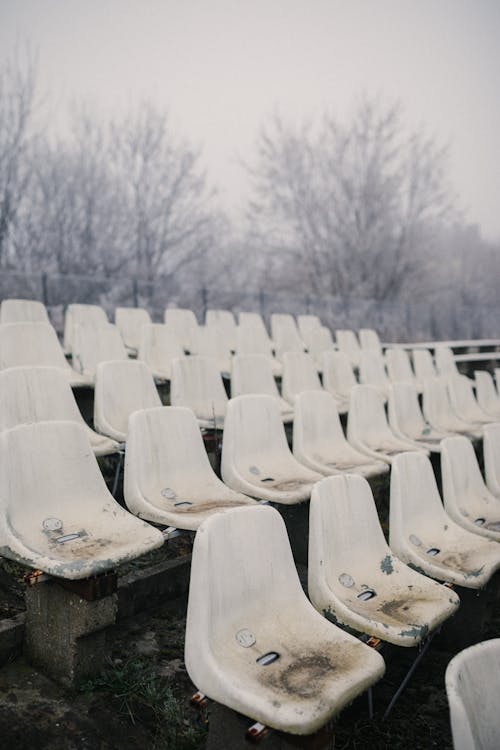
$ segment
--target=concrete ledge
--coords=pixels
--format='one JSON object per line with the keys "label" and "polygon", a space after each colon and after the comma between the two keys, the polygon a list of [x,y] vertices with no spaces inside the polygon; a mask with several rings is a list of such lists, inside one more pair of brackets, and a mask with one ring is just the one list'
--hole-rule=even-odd
{"label": "concrete ledge", "polygon": [[189,588],[191,555],[190,554],[163,562],[151,567],[129,573],[118,580],[118,607],[117,620],[132,616],[138,612],[154,608],[160,603],[177,599],[186,602]]}
{"label": "concrete ledge", "polygon": [[15,657],[21,653],[23,646],[25,626],[25,613],[21,613],[12,618],[0,620],[0,665]]}

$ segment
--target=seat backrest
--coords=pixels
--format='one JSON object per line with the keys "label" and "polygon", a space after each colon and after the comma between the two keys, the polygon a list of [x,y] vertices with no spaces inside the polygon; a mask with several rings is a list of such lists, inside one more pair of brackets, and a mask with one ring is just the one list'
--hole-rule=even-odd
{"label": "seat backrest", "polygon": [[365,328],[359,330],[358,335],[361,348],[375,351],[382,355],[382,347],[378,333],[373,329],[369,329]]}
{"label": "seat backrest", "polygon": [[285,316],[280,316],[276,315],[271,317],[271,323],[273,339],[275,344],[276,357],[281,360],[285,352],[304,352],[304,344],[299,334],[294,320],[291,315]]}
{"label": "seat backrest", "polygon": [[107,316],[103,308],[99,305],[83,304],[76,303],[68,305],[65,315],[64,332],[63,340],[65,349],[70,352],[72,351],[74,330],[74,326],[82,324],[91,325],[103,325],[109,323]]}
{"label": "seat backrest", "polygon": [[407,382],[394,382],[390,391],[388,399],[388,413],[389,423],[394,432],[409,436],[423,436],[427,426],[422,414],[419,403],[418,396],[415,386]]}
{"label": "seat backrest", "polygon": [[326,477],[314,486],[311,496],[309,531],[309,549],[310,567],[318,569],[320,559],[324,567],[324,574],[331,588],[337,588],[339,577],[348,573],[359,585],[365,580],[371,566],[379,567],[381,562],[390,552],[380,525],[371,489],[365,478],[353,475]]}
{"label": "seat backrest", "polygon": [[309,353],[319,362],[324,351],[330,351],[334,350],[334,346],[331,331],[327,328],[322,326],[312,328],[304,333],[302,336],[303,340],[307,347]]}
{"label": "seat backrest", "polygon": [[455,373],[447,378],[447,387],[450,401],[455,412],[463,419],[467,421],[473,421],[477,418],[486,421],[488,417],[479,407],[473,392],[471,381],[465,376]]}
{"label": "seat backrest", "polygon": [[138,350],[138,359],[145,362],[149,366],[153,372],[160,371],[169,374],[172,360],[184,356],[183,348],[178,339],[165,324],[149,324],[141,327],[140,340]]}
{"label": "seat backrest", "polygon": [[273,375],[271,362],[265,355],[259,354],[238,354],[233,357],[232,363],[231,392],[232,397],[248,394],[264,394],[279,397],[279,392]]}
{"label": "seat backrest", "polygon": [[238,317],[239,327],[243,327],[259,332],[260,337],[263,337],[270,342],[270,338],[263,319],[260,313],[250,312],[240,312]]}
{"label": "seat backrest", "polygon": [[178,359],[172,361],[170,398],[173,406],[184,406],[192,409],[199,418],[210,419],[215,411],[216,416],[224,411],[228,400],[216,359],[209,357],[191,356]]}
{"label": "seat backrest", "polygon": [[292,405],[296,395],[302,391],[317,390],[323,390],[316,367],[311,355],[301,352],[284,352],[283,359],[282,394]]}
{"label": "seat backrest", "polygon": [[385,353],[386,363],[388,375],[392,382],[402,382],[411,383],[415,381],[415,376],[412,369],[408,353],[405,350],[397,348],[388,348]]}
{"label": "seat backrest", "polygon": [[414,534],[418,537],[419,531],[424,539],[427,536],[431,537],[437,529],[451,523],[450,519],[444,511],[430,459],[422,453],[416,452],[400,453],[394,458],[391,469],[390,502],[390,547],[396,551],[403,540],[406,546],[410,535]]}
{"label": "seat backrest", "polygon": [[353,365],[358,367],[361,351],[359,342],[354,331],[347,329],[336,329],[335,334],[336,342],[338,350],[346,354]]}
{"label": "seat backrest", "polygon": [[157,390],[150,370],[144,362],[131,360],[101,362],[96,369],[96,375],[94,399],[94,423],[97,430],[102,433],[122,442],[126,439],[129,415],[135,411],[152,407],[161,406],[161,400]]}
{"label": "seat backrest", "polygon": [[190,350],[192,354],[208,357],[224,358],[229,360],[230,356],[230,342],[216,323],[211,325],[199,326],[191,330]]}
{"label": "seat backrest", "polygon": [[361,350],[359,362],[359,373],[360,383],[367,385],[371,385],[386,388],[390,385],[388,377],[386,372],[383,358],[375,350]]}
{"label": "seat backrest", "polygon": [[0,431],[7,430],[19,425],[43,421],[74,421],[81,425],[85,424],[68,381],[63,372],[58,368],[38,366],[9,368],[0,372]]}
{"label": "seat backrest", "polygon": [[348,437],[350,442],[375,444],[382,440],[388,434],[393,437],[388,425],[384,408],[384,400],[381,394],[373,385],[356,385],[351,389],[348,419]]}
{"label": "seat backrest", "polygon": [[453,351],[448,347],[439,345],[435,349],[435,362],[438,373],[441,376],[447,376],[457,374],[458,370],[454,358]]}
{"label": "seat backrest", "polygon": [[205,318],[205,323],[207,327],[216,327],[223,335],[229,348],[233,348],[235,346],[236,336],[236,324],[233,313],[228,310],[218,310],[210,309],[206,311]]}
{"label": "seat backrest", "polygon": [[50,324],[38,322],[34,323],[28,322],[6,324],[0,325],[0,369],[12,367],[31,365],[52,366],[70,370],[70,368],[59,343],[55,329]]}
{"label": "seat backrest", "polygon": [[337,404],[334,397],[328,391],[306,390],[297,395],[295,401],[295,414],[293,426],[293,441],[294,451],[297,456],[330,453],[338,446],[346,442],[338,412]]}
{"label": "seat backrest", "polygon": [[0,306],[0,324],[23,322],[41,322],[50,323],[47,311],[45,306],[41,301],[22,299],[4,299]]}
{"label": "seat backrest", "polygon": [[485,426],[483,443],[484,463],[486,483],[488,488],[496,497],[500,498],[500,423],[493,423]]}
{"label": "seat backrest", "polygon": [[450,661],[446,670],[445,682],[450,712],[450,718],[454,750],[497,750],[500,746],[500,725],[498,719],[498,696],[500,689],[500,639],[491,639],[476,644],[460,652]]}
{"label": "seat backrest", "polygon": [[262,322],[259,317],[254,321],[251,320],[247,322],[247,317],[238,327],[236,333],[236,352],[240,355],[264,355],[268,357],[272,356],[272,345]]}
{"label": "seat backrest", "polygon": [[271,455],[273,461],[279,461],[280,455],[289,458],[291,454],[288,445],[280,411],[278,400],[273,396],[249,394],[236,397],[229,400],[224,428],[222,461],[239,467],[242,463],[246,466],[264,464],[269,465]]}
{"label": "seat backrest", "polygon": [[[478,462],[471,442],[467,437],[458,435],[443,439],[441,446],[441,469],[444,505],[448,513],[456,519],[463,515],[462,508],[467,512],[471,510],[475,498],[480,498],[487,502],[491,497],[482,477]],[[500,499],[497,507],[500,512]]]}
{"label": "seat backrest", "polygon": [[183,308],[167,308],[164,313],[164,321],[177,338],[182,346],[187,349],[190,343],[191,330],[197,327],[198,323],[195,315],[192,310]]}
{"label": "seat backrest", "polygon": [[450,401],[446,380],[444,378],[437,377],[424,380],[423,387],[423,395],[422,410],[426,421],[433,425],[449,424],[450,419],[459,422],[459,417],[455,414]]}
{"label": "seat backrest", "polygon": [[280,335],[295,338],[301,340],[295,320],[291,314],[285,313],[273,313],[270,317],[271,336],[275,342],[279,331]]}
{"label": "seat backrest", "polygon": [[101,325],[76,324],[73,329],[72,348],[72,359],[74,368],[79,372],[94,378],[97,365],[101,362],[114,360],[127,359],[128,357],[122,338],[117,326],[108,323]]}
{"label": "seat backrest", "polygon": [[115,323],[119,330],[125,345],[134,350],[138,349],[140,340],[142,325],[151,325],[151,318],[149,313],[145,308],[117,307],[115,311]]}
{"label": "seat backrest", "polygon": [[319,317],[315,315],[309,314],[298,314],[297,317],[297,325],[299,333],[302,339],[306,342],[306,337],[309,332],[316,330],[323,326]]}
{"label": "seat backrest", "polygon": [[412,356],[415,375],[418,381],[423,384],[424,381],[429,378],[433,378],[437,377],[437,373],[431,352],[426,349],[414,349],[412,352]]}
{"label": "seat backrest", "polygon": [[494,415],[500,417],[500,397],[496,390],[492,375],[487,370],[475,371],[475,386],[477,402],[486,414]]}
{"label": "seat backrest", "polygon": [[325,389],[335,394],[336,393],[345,397],[349,397],[351,389],[357,384],[357,382],[350,359],[344,352],[324,352],[322,356],[323,385]]}

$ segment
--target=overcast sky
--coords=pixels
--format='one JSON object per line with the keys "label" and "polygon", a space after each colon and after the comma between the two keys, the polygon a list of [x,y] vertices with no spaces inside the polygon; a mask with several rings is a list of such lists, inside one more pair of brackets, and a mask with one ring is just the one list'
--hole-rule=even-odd
{"label": "overcast sky", "polygon": [[54,127],[63,127],[67,102],[84,101],[104,114],[139,105],[146,98],[169,110],[177,133],[203,146],[204,160],[226,203],[232,210],[244,201],[246,180],[238,161],[250,159],[258,130],[265,118],[276,109],[293,120],[316,115],[327,107],[341,117],[348,113],[359,93],[380,94],[389,101],[400,98],[412,124],[422,123],[440,140],[451,146],[451,176],[469,221],[480,224],[486,238],[500,238],[500,0],[0,0],[0,58],[12,50],[16,39],[27,40],[38,54],[40,83],[52,105]]}

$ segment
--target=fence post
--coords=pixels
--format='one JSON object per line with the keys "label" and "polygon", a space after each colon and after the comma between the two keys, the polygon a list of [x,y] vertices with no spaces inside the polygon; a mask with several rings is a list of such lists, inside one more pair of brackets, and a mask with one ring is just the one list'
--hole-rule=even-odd
{"label": "fence post", "polygon": [[202,303],[203,319],[205,319],[207,310],[208,302],[208,294],[207,289],[206,287],[202,287],[201,292]]}
{"label": "fence post", "polygon": [[133,303],[136,308],[139,306],[139,297],[138,284],[137,279],[133,278]]}
{"label": "fence post", "polygon": [[47,308],[48,304],[48,292],[47,273],[45,272],[41,274],[42,290],[42,295],[44,304]]}

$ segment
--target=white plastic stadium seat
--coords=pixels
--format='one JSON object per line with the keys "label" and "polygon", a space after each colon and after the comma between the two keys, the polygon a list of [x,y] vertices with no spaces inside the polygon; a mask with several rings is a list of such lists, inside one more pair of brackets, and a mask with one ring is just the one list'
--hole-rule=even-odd
{"label": "white plastic stadium seat", "polygon": [[453,433],[438,432],[425,421],[420,408],[416,387],[408,383],[393,383],[388,401],[388,416],[390,426],[395,435],[412,440],[426,450],[433,452],[440,452],[441,441]]}
{"label": "white plastic stadium seat", "polygon": [[391,387],[391,383],[386,372],[384,360],[382,356],[373,350],[361,350],[359,361],[359,380],[361,384],[372,386],[378,390],[386,401]]}
{"label": "white plastic stadium seat", "polygon": [[210,309],[206,311],[205,320],[206,327],[210,327],[214,326],[222,337],[229,350],[234,351],[236,347],[236,324],[233,313],[228,310],[220,310]]}
{"label": "white plastic stadium seat", "polygon": [[161,400],[157,390],[150,370],[143,362],[131,360],[105,362],[98,365],[96,372],[94,407],[94,423],[95,429],[121,443],[126,442],[129,415],[137,410],[161,406]]}
{"label": "white plastic stadium seat", "polygon": [[460,600],[456,593],[409,568],[394,556],[386,542],[379,521],[371,489],[365,478],[349,475],[326,478],[315,486],[311,498],[309,536],[308,595],[317,610],[341,624],[396,645],[408,647],[416,646],[432,631],[457,610]]}
{"label": "white plastic stadium seat", "polygon": [[500,422],[485,426],[483,444],[485,473],[486,483],[489,490],[498,498],[500,498]]}
{"label": "white plastic stadium seat", "polygon": [[172,406],[182,406],[190,408],[194,413],[201,428],[221,429],[224,423],[228,399],[219,369],[217,361],[213,358],[197,356],[191,356],[173,360],[171,367],[171,378],[170,399]]}
{"label": "white plastic stadium seat", "polygon": [[237,329],[236,336],[236,355],[259,355],[267,357],[271,363],[273,376],[280,377],[282,373],[282,364],[273,355],[273,350],[272,343],[267,334],[260,316],[253,318],[251,313],[240,313],[240,323]]}
{"label": "white plastic stadium seat", "polygon": [[0,326],[0,369],[22,366],[48,366],[57,368],[62,372],[72,387],[88,386],[92,385],[92,379],[80,374],[70,366],[59,343],[55,329],[49,323],[34,323],[28,322],[5,324]]}
{"label": "white plastic stadium seat", "polygon": [[273,342],[274,340],[276,358],[282,362],[284,353],[289,352],[303,352],[305,347],[297,328],[295,321],[291,315],[281,314],[273,314],[271,317],[271,327]]}
{"label": "white plastic stadium seat", "polygon": [[436,378],[438,374],[436,370],[431,352],[426,349],[413,349],[412,354],[413,366],[417,382],[419,389],[423,389],[424,383],[426,379]]}
{"label": "white plastic stadium seat", "polygon": [[342,352],[324,352],[322,358],[323,387],[334,396],[338,404],[339,411],[342,415],[347,412],[352,388],[358,384],[350,361],[347,355]]}
{"label": "white plastic stadium seat", "polygon": [[373,329],[360,329],[358,333],[360,345],[362,349],[371,350],[376,352],[380,355],[383,355],[383,351],[379,336],[377,332]]}
{"label": "white plastic stadium seat", "polygon": [[283,359],[282,394],[285,399],[293,406],[296,396],[303,391],[317,390],[321,391],[323,390],[315,364],[311,356],[303,352],[284,352]]}
{"label": "white plastic stadium seat", "polygon": [[442,444],[441,461],[441,467],[444,507],[447,513],[461,526],[477,534],[500,541],[500,498],[496,497],[490,493],[483,480],[472,444],[465,436],[455,436],[445,439]]}
{"label": "white plastic stadium seat", "polygon": [[306,341],[306,337],[310,332],[318,329],[323,327],[320,319],[317,315],[307,314],[298,314],[297,317],[297,325],[299,334],[304,341]]}
{"label": "white plastic stadium seat", "polygon": [[150,369],[153,375],[156,379],[169,381],[171,378],[171,364],[174,359],[184,357],[184,351],[182,346],[175,335],[171,331],[167,325],[163,324],[149,324],[141,327],[140,341],[139,345],[137,358],[145,363]]}
{"label": "white plastic stadium seat", "polygon": [[404,453],[394,459],[391,474],[390,507],[390,547],[401,560],[433,578],[473,589],[482,589],[500,566],[500,546],[497,542],[471,533],[455,523],[445,511],[443,507],[430,461],[426,456],[416,453]]}
{"label": "white plastic stadium seat", "polygon": [[232,397],[251,394],[271,395],[278,400],[283,423],[288,423],[292,421],[294,412],[292,405],[281,397],[272,371],[272,365],[268,357],[264,355],[254,354],[242,355],[238,354],[233,357],[232,365],[231,392]]}
{"label": "white plastic stadium seat", "polygon": [[167,325],[169,329],[177,338],[182,347],[188,351],[190,343],[191,330],[198,325],[194,312],[192,310],[183,308],[167,308],[164,313],[164,321]]}
{"label": "white plastic stadium seat", "polygon": [[426,421],[438,432],[444,432],[462,434],[475,438],[480,438],[482,435],[482,429],[468,423],[454,411],[451,404],[447,384],[445,378],[431,378],[424,381],[422,410]]}
{"label": "white plastic stadium seat", "polygon": [[96,456],[108,455],[117,452],[119,447],[115,441],[94,431],[84,422],[67,379],[61,371],[52,367],[18,367],[0,371],[0,432],[20,425],[44,421],[72,421],[82,426]]}
{"label": "white plastic stadium seat", "polygon": [[231,399],[228,406],[223,438],[221,473],[224,482],[235,490],[259,499],[286,504],[295,504],[309,499],[313,484],[321,479],[322,475],[305,468],[294,458],[289,449],[277,400],[273,396],[259,395],[246,395]]}
{"label": "white plastic stadium seat", "polygon": [[192,411],[186,408],[166,406],[138,411],[130,415],[125,464],[124,496],[127,507],[132,513],[146,520],[179,528],[195,530],[204,519],[215,513],[246,504],[256,504],[253,500],[228,488],[216,475],[211,467],[198,424]]}
{"label": "white plastic stadium seat", "polygon": [[60,578],[81,579],[96,575],[162,545],[163,537],[158,530],[134,517],[116,503],[107,488],[83,428],[75,423],[54,421],[19,426],[0,434],[0,547],[3,556]]}
{"label": "white plastic stadium seat", "polygon": [[145,308],[131,307],[117,307],[115,311],[115,322],[121,334],[124,344],[131,353],[135,354],[139,348],[141,333],[141,329],[143,325],[150,325],[152,321],[149,313]]}
{"label": "white plastic stadium seat", "polygon": [[475,371],[475,383],[477,402],[480,408],[492,419],[496,421],[500,421],[500,397],[496,390],[493,379],[490,373],[484,370],[479,371]]}
{"label": "white plastic stadium seat", "polygon": [[39,322],[50,323],[47,311],[45,306],[41,301],[22,299],[5,299],[1,302],[0,309],[0,324],[23,322]]}
{"label": "white plastic stadium seat", "polygon": [[411,366],[409,355],[404,349],[398,348],[388,348],[385,353],[387,371],[389,378],[392,383],[406,383],[411,385],[421,391],[423,387],[417,380]]}
{"label": "white plastic stadium seat", "polygon": [[128,355],[120,333],[117,326],[108,323],[101,325],[78,324],[73,327],[72,350],[72,362],[75,369],[89,379],[94,380],[97,366],[101,362],[116,360],[128,360]]}
{"label": "white plastic stadium seat", "polygon": [[213,358],[217,363],[220,373],[226,378],[230,378],[231,366],[231,354],[229,342],[217,325],[201,326],[191,329],[190,353],[196,355]]}
{"label": "white plastic stadium seat", "polygon": [[395,456],[406,451],[421,451],[426,453],[425,449],[409,439],[398,437],[394,434],[387,423],[382,396],[375,387],[368,385],[357,385],[352,390],[348,418],[347,437],[353,447],[377,460],[381,460],[391,464]]}
{"label": "white plastic stadium seat", "polygon": [[436,368],[439,376],[446,377],[459,374],[455,361],[452,349],[445,346],[436,346],[434,356]]}
{"label": "white plastic stadium seat", "polygon": [[185,660],[187,671],[195,686],[212,699],[273,728],[294,734],[311,734],[320,728],[335,714],[380,678],[384,672],[384,663],[380,654],[327,621],[315,611],[303,592],[294,564],[283,520],[275,509],[268,507],[234,509],[227,513],[214,515],[200,526],[194,542],[186,629]]}
{"label": "white plastic stadium seat", "polygon": [[336,329],[335,334],[336,344],[339,351],[345,353],[348,357],[353,367],[358,367],[360,362],[361,348],[358,340],[354,331],[347,329]]}
{"label": "white plastic stadium seat", "polygon": [[493,422],[494,418],[487,415],[479,406],[474,395],[472,387],[472,382],[466,377],[462,375],[453,375],[447,379],[447,385],[451,404],[456,413],[469,424],[474,425],[475,429],[481,430],[485,424]]}
{"label": "white plastic stadium seat", "polygon": [[74,330],[74,326],[84,324],[92,326],[103,325],[109,323],[107,316],[103,308],[98,305],[84,304],[75,304],[68,305],[65,315],[63,344],[66,352],[72,353],[72,349]]}
{"label": "white plastic stadium seat", "polygon": [[322,361],[323,353],[329,351],[334,351],[335,349],[333,342],[332,335],[329,329],[325,327],[320,327],[318,328],[313,328],[304,334],[303,339],[306,345],[308,352],[313,359],[318,370],[321,371],[322,367]]}
{"label": "white plastic stadium seat", "polygon": [[367,477],[383,474],[389,471],[387,463],[373,459],[353,448],[346,440],[340,421],[336,402],[333,396],[325,391],[304,391],[297,396],[295,402],[295,414],[293,428],[293,452],[298,461],[312,470],[326,476],[348,472]]}
{"label": "white plastic stadium seat", "polygon": [[500,692],[500,639],[491,639],[474,645],[460,652],[450,661],[446,670],[445,681],[450,713],[451,726],[454,750],[497,750],[500,746],[500,723],[498,715],[498,696]]}

